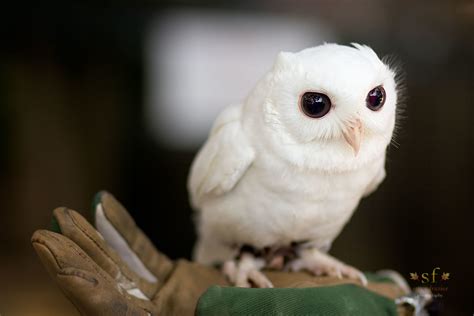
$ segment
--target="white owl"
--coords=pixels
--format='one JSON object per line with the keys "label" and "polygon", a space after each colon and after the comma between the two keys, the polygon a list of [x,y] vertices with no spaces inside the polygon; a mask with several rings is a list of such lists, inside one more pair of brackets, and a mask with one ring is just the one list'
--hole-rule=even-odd
{"label": "white owl", "polygon": [[248,287],[253,284],[259,287],[272,287],[271,283],[260,270],[265,267],[282,268],[298,271],[304,269],[318,275],[324,274],[357,279],[365,283],[365,278],[359,270],[345,264],[326,253],[356,208],[361,198],[373,192],[385,177],[385,162],[386,148],[390,144],[395,124],[397,100],[397,89],[394,70],[380,60],[370,47],[356,44],[352,47],[333,44],[325,44],[295,53],[280,52],[272,69],[259,82],[242,104],[226,107],[217,118],[206,142],[193,162],[188,184],[192,205],[197,212],[198,239],[194,255],[196,261],[206,264],[223,263],[223,271],[236,286]]}

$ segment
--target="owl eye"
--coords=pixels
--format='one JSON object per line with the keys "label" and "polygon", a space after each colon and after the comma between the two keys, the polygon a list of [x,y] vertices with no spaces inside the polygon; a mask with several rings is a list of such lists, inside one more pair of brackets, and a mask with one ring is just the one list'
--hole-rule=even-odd
{"label": "owl eye", "polygon": [[377,111],[381,109],[385,102],[386,96],[385,89],[381,86],[377,86],[368,93],[366,100],[366,104],[369,109],[373,111]]}
{"label": "owl eye", "polygon": [[307,92],[302,95],[300,102],[300,106],[304,114],[312,118],[320,118],[326,115],[330,110],[331,106],[331,102],[328,96],[324,94],[315,92]]}

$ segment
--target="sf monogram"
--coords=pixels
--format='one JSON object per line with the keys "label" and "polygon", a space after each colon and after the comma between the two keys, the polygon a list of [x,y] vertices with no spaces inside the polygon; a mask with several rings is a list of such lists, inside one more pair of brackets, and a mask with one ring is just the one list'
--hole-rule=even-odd
{"label": "sf monogram", "polygon": [[422,284],[429,283],[435,283],[438,281],[438,277],[443,281],[448,281],[450,277],[450,273],[448,272],[438,273],[441,268],[439,267],[435,267],[432,271],[431,273],[427,272],[419,274],[417,272],[411,273],[410,274],[410,279],[414,281],[421,281]]}

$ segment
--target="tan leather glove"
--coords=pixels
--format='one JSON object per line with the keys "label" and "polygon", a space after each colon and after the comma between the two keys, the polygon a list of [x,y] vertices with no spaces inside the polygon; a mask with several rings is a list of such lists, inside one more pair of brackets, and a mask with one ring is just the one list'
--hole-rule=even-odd
{"label": "tan leather glove", "polygon": [[[109,193],[103,192],[98,195],[95,218],[99,234],[78,212],[65,208],[58,208],[53,211],[53,220],[57,223],[60,233],[44,230],[37,230],[32,237],[32,243],[42,262],[52,277],[80,312],[87,315],[106,315],[193,314],[197,299],[210,284],[226,284],[224,278],[214,269],[183,261],[172,262],[155,248],[149,240],[137,226],[125,209]],[[175,276],[168,281],[171,273]],[[180,284],[183,279],[188,281]]]}
{"label": "tan leather glove", "polygon": [[[183,260],[173,261],[155,249],[151,242],[137,226],[124,207],[107,192],[100,192],[95,201],[95,223],[97,230],[88,223],[79,213],[64,207],[53,210],[53,220],[59,233],[45,230],[38,230],[33,234],[32,243],[42,262],[54,280],[81,313],[87,315],[193,315],[198,300],[204,291],[212,285],[229,285],[220,272],[216,269]],[[329,277],[312,277],[305,273],[295,273],[266,271],[266,274],[276,287],[309,287],[347,283],[356,283],[356,281]],[[404,289],[392,283],[375,283],[369,282],[368,289],[390,298],[395,298],[405,294]]]}

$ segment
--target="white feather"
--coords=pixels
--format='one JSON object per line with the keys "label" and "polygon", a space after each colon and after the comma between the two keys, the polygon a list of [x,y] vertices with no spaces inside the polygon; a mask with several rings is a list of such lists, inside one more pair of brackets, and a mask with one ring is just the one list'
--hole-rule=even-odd
{"label": "white feather", "polygon": [[216,120],[209,137],[207,141],[198,154],[192,167],[189,182],[189,189],[193,206],[199,208],[205,198],[209,198],[214,196],[218,196],[231,190],[240,179],[254,159],[255,153],[248,143],[241,127],[241,106],[232,106],[225,109]]}
{"label": "white feather", "polygon": [[[257,85],[242,105],[229,107],[218,117],[209,137],[193,163],[188,184],[193,206],[198,212],[198,242],[195,249],[195,260],[207,264],[232,259],[240,245],[247,244],[259,247],[286,245],[294,241],[309,241],[318,248],[327,249],[350,218],[361,198],[375,190],[385,176],[385,151],[390,142],[394,127],[397,98],[394,74],[369,47],[356,44],[351,47],[332,44],[327,44],[295,53],[280,53],[273,68]],[[324,118],[315,119],[305,116],[299,108],[299,97],[306,91],[325,93],[331,100],[332,108]],[[362,122],[363,131],[360,153],[356,157],[342,135],[347,123],[356,118]],[[387,95],[384,107],[375,113],[366,107],[366,94],[377,85],[383,85]]]}

